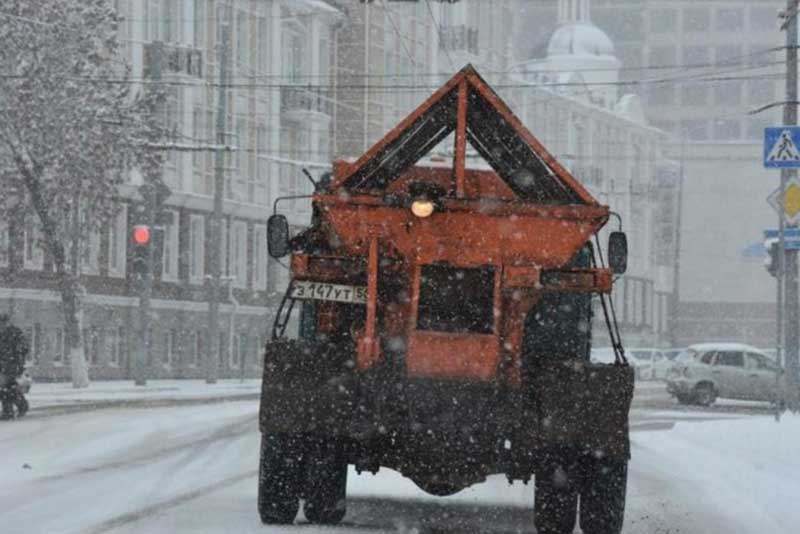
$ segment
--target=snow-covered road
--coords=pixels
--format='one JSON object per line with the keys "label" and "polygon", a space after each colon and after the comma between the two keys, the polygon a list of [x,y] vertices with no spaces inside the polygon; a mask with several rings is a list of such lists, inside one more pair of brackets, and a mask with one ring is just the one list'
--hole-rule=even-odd
{"label": "snow-covered road", "polygon": [[[246,401],[194,406],[99,410],[53,417],[25,419],[0,425],[0,532],[6,534],[107,533],[295,533],[299,527],[281,528],[261,526],[255,508],[256,477],[259,435],[256,427],[257,402]],[[711,420],[675,412],[638,412],[633,416],[635,432],[626,517],[626,533],[775,534],[794,532],[800,521],[800,508],[791,504],[800,490],[800,461],[796,452],[800,439],[800,417],[784,417],[780,424],[765,416]],[[425,495],[409,481],[384,469],[377,476],[352,474],[348,486],[350,501],[345,525],[335,528],[302,527],[301,533],[484,533],[513,532],[532,533],[532,488],[518,484],[510,486],[500,476],[445,500]],[[675,425],[648,425],[678,421]]]}

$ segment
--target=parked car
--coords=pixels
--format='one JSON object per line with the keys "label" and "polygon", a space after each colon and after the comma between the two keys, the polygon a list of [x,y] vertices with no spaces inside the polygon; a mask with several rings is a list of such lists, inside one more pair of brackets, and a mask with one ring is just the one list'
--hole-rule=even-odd
{"label": "parked car", "polygon": [[[668,373],[671,363],[664,355],[660,349],[646,348],[631,348],[625,350],[625,354],[631,366],[633,366],[637,380],[650,380],[665,379]],[[598,363],[613,363],[615,360],[613,349],[609,347],[603,347],[601,348],[593,348],[591,352],[591,360]]]}
{"label": "parked car", "polygon": [[713,404],[718,397],[738,399],[776,402],[778,390],[778,380],[782,371],[764,352],[754,347],[737,343],[708,343],[692,345],[677,357],[675,363],[667,376],[667,390],[682,404],[692,403],[707,406]]}
{"label": "parked car", "polygon": [[656,380],[665,379],[671,366],[671,362],[663,353],[661,349],[649,348],[633,348],[625,350],[629,360],[634,367],[638,379],[643,380]]}
{"label": "parked car", "polygon": [[666,358],[672,362],[674,362],[678,355],[686,350],[686,348],[673,348],[671,349],[662,349],[662,353]]}

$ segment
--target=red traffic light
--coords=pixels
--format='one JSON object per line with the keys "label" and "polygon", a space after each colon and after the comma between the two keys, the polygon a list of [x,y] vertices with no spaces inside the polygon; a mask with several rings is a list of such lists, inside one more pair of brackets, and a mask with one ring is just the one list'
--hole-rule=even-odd
{"label": "red traffic light", "polygon": [[151,231],[149,226],[145,225],[135,225],[133,229],[133,235],[132,233],[133,240],[136,245],[144,246],[149,244],[151,239]]}

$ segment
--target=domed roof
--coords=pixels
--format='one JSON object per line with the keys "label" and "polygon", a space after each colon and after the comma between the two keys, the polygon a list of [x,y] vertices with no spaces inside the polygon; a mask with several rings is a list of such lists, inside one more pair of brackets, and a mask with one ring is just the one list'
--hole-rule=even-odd
{"label": "domed roof", "polygon": [[577,22],[564,25],[556,29],[549,41],[547,50],[548,56],[568,55],[614,56],[614,46],[608,35],[599,28],[589,22]]}

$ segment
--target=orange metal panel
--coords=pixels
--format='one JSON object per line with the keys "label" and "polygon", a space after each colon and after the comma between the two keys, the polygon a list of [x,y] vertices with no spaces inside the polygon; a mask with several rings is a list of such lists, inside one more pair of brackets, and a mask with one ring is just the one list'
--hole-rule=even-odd
{"label": "orange metal panel", "polygon": [[522,214],[515,217],[501,217],[465,211],[436,213],[426,219],[418,219],[405,209],[350,205],[328,211],[325,216],[332,224],[348,254],[367,255],[366,245],[372,231],[379,231],[381,240],[390,244],[400,255],[415,262],[424,263],[444,261],[463,266],[511,264],[522,265],[536,265],[545,269],[561,269],[598,228],[603,220],[561,219]]}
{"label": "orange metal panel", "polygon": [[369,241],[369,251],[367,281],[367,308],[365,330],[363,338],[359,342],[359,351],[357,360],[357,367],[362,370],[371,367],[374,363],[378,356],[376,330],[377,306],[378,246],[378,241],[377,237],[372,237]]}
{"label": "orange metal panel", "polygon": [[532,266],[515,266],[509,265],[504,267],[503,274],[503,282],[506,287],[514,287],[521,288],[526,287],[531,288],[538,287],[540,283],[540,271],[538,267]]}
{"label": "orange metal panel", "polygon": [[457,117],[455,135],[455,146],[453,162],[455,181],[455,190],[457,199],[465,197],[465,175],[466,141],[467,113],[467,82],[464,80],[459,83],[458,89],[457,112]]}
{"label": "orange metal panel", "polygon": [[410,377],[457,379],[489,381],[495,377],[499,358],[497,336],[484,334],[456,334],[416,330],[412,332],[409,337],[406,365],[407,372]]}

